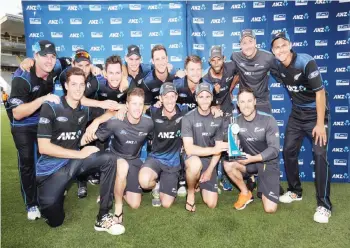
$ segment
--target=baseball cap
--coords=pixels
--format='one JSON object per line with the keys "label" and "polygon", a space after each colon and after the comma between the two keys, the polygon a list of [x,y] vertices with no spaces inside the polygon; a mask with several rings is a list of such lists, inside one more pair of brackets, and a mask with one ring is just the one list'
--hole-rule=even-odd
{"label": "baseball cap", "polygon": [[205,82],[198,84],[195,91],[197,96],[198,95],[202,92],[205,91],[206,91],[213,95],[213,89],[212,85],[206,82]]}
{"label": "baseball cap", "polygon": [[222,50],[221,46],[214,46],[211,48],[210,55],[210,59],[215,58],[213,57],[218,57],[222,58],[223,57]]}
{"label": "baseball cap", "polygon": [[36,53],[39,53],[39,55],[44,56],[47,54],[52,54],[56,55],[56,51],[54,43],[51,42],[47,40],[41,40],[37,42],[36,42],[33,47],[33,51]]}
{"label": "baseball cap", "polygon": [[272,46],[274,41],[280,38],[281,38],[290,42],[290,38],[287,32],[277,32],[279,33],[272,34],[271,43],[271,48]]}
{"label": "baseball cap", "polygon": [[174,92],[177,93],[177,92],[176,88],[174,84],[170,82],[167,82],[163,83],[160,89],[160,95],[165,95],[170,92]]}
{"label": "baseball cap", "polygon": [[82,61],[87,61],[91,63],[91,57],[89,53],[85,50],[81,49],[78,49],[75,53],[73,61],[78,63]]}
{"label": "baseball cap", "polygon": [[241,31],[240,34],[240,42],[244,39],[242,38],[248,37],[252,37],[250,38],[256,39],[256,37],[254,31],[250,29],[245,29]]}
{"label": "baseball cap", "polygon": [[130,45],[129,47],[128,45],[128,50],[127,57],[128,57],[135,54],[136,55],[140,57],[141,57],[140,50],[138,46],[134,45]]}

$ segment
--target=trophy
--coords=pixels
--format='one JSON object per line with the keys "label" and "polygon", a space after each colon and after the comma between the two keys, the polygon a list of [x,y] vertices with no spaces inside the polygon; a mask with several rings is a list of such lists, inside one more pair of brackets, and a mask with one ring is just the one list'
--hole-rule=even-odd
{"label": "trophy", "polygon": [[228,129],[228,134],[227,132],[228,138],[228,155],[230,160],[236,160],[245,159],[245,153],[241,151],[239,143],[238,134],[240,130],[240,128],[238,124],[236,123],[236,119],[237,118],[233,117],[231,119],[231,124],[229,124]]}

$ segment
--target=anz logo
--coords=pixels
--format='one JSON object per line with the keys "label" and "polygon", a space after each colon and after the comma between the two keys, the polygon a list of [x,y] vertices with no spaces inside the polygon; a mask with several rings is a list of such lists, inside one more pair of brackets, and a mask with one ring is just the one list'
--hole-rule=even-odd
{"label": "anz logo", "polygon": [[79,132],[62,132],[57,139],[58,140],[72,140],[79,139],[81,132],[82,131],[77,131]]}

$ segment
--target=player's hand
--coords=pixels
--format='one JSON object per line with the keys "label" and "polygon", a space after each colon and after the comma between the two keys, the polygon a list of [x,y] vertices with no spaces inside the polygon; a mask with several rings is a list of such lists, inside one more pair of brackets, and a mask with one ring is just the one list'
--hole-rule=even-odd
{"label": "player's hand", "polygon": [[80,151],[81,159],[83,159],[91,155],[92,154],[97,152],[101,150],[100,149],[94,146],[87,146],[85,147]]}
{"label": "player's hand", "polygon": [[216,144],[213,149],[214,153],[213,155],[220,154],[220,153],[228,150],[228,143],[226,142],[220,142]]}
{"label": "player's hand", "polygon": [[102,70],[98,67],[93,65],[93,64],[89,65],[91,66],[91,72],[94,76],[101,75],[102,75]]}
{"label": "player's hand", "polygon": [[319,143],[320,146],[325,146],[327,143],[327,138],[326,129],[324,125],[316,125],[313,130],[312,133],[312,135],[315,141],[315,145],[317,145]]}
{"label": "player's hand", "polygon": [[219,108],[215,106],[211,106],[211,112],[213,116],[214,114],[214,118],[222,117],[223,115],[223,111]]}
{"label": "player's hand", "polygon": [[183,70],[178,70],[175,75],[176,77],[183,78],[186,76],[186,72]]}
{"label": "player's hand", "polygon": [[43,98],[43,102],[46,101],[51,102],[57,104],[61,103],[60,102],[60,97],[56,95],[50,93],[46,95]]}
{"label": "player's hand", "polygon": [[173,69],[173,65],[169,63],[167,65],[168,72],[171,72]]}
{"label": "player's hand", "polygon": [[220,93],[220,91],[221,87],[219,83],[215,83],[214,87],[216,94]]}
{"label": "player's hand", "polygon": [[115,117],[120,120],[123,121],[126,115],[127,111],[126,105],[125,107],[120,109],[120,110],[116,112]]}
{"label": "player's hand", "polygon": [[30,72],[31,67],[35,66],[34,65],[34,59],[29,58],[25,58],[20,64],[20,68],[24,71]]}
{"label": "player's hand", "polygon": [[208,169],[204,171],[200,178],[199,182],[202,183],[206,182],[210,180],[212,175],[212,171],[208,168]]}
{"label": "player's hand", "polygon": [[238,163],[242,165],[246,165],[251,163],[252,161],[252,156],[249,154],[245,153],[245,155],[246,159],[237,160]]}
{"label": "player's hand", "polygon": [[100,108],[105,109],[112,110],[116,110],[120,109],[120,107],[119,103],[115,102],[117,101],[109,100],[105,100],[101,102],[101,104]]}
{"label": "player's hand", "polygon": [[100,124],[97,120],[94,120],[87,128],[85,134],[84,133],[85,138],[85,142],[88,143],[89,143],[95,140],[96,139],[96,135],[95,135],[98,128]]}
{"label": "player's hand", "polygon": [[161,108],[162,106],[162,105],[161,101],[157,101],[153,106],[157,108]]}
{"label": "player's hand", "polygon": [[119,92],[123,92],[125,91],[129,88],[129,84],[128,77],[124,77],[123,75],[120,85],[119,89],[121,91]]}

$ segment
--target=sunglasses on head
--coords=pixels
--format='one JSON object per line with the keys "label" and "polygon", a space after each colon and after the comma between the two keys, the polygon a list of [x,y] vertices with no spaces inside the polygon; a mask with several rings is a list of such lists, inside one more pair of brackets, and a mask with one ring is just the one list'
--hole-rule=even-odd
{"label": "sunglasses on head", "polygon": [[76,53],[74,57],[75,60],[79,58],[85,58],[89,60],[90,60],[90,54],[88,52],[82,51],[77,53]]}

